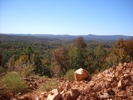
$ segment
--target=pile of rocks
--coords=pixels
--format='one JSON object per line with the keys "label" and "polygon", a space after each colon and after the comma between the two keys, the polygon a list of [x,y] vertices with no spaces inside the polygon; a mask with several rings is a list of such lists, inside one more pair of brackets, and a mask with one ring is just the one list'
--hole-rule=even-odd
{"label": "pile of rocks", "polygon": [[[87,95],[88,92],[89,96],[89,98],[103,99],[107,99],[110,98],[114,100],[119,100],[124,99],[129,100],[133,100],[133,63],[125,63],[123,64],[119,64],[119,66],[113,67],[102,72],[97,75],[95,75],[92,79],[84,89],[84,90]],[[92,96],[89,94],[94,94],[94,96]]]}
{"label": "pile of rocks", "polygon": [[33,76],[27,76],[29,77],[25,77],[24,79],[26,82],[28,86],[27,89],[31,90],[32,91],[38,89],[38,87],[40,84],[45,82],[46,80],[43,79],[45,78],[41,78]]}
{"label": "pile of rocks", "polygon": [[[66,82],[63,84],[62,84],[60,88],[55,90],[52,90],[50,94],[48,95],[47,100],[133,100],[133,63],[126,63],[122,64],[119,64],[119,65],[106,70],[96,75],[91,78],[89,74],[87,73],[85,76],[86,71],[80,69],[74,73],[75,77],[76,78],[74,79],[78,81],[70,82]],[[90,81],[86,81],[83,79],[86,79],[88,76]],[[87,77],[85,77],[86,75]],[[82,72],[84,73],[81,73]]]}
{"label": "pile of rocks", "polygon": [[[61,83],[59,87],[52,90],[48,92],[37,92],[37,91],[26,94],[19,96],[16,98],[13,99],[16,100],[133,100],[133,63],[126,63],[122,64],[119,64],[119,65],[106,70],[92,77],[90,75],[87,71],[81,68],[74,72],[75,81],[71,82],[67,80],[63,79],[57,80]],[[37,82],[37,81],[38,80],[34,81],[34,78],[27,78],[26,81],[33,85],[33,83]],[[36,83],[38,84],[40,83]]]}

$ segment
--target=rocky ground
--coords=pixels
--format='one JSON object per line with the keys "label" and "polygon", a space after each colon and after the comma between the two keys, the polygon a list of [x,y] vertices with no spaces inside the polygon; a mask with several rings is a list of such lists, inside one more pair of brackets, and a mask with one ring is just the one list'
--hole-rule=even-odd
{"label": "rocky ground", "polygon": [[[67,81],[69,80],[61,79],[56,79],[55,81],[61,82],[60,83],[59,87],[51,90],[52,91],[37,91],[39,85],[45,82],[51,80],[49,79],[46,80],[42,79],[33,77],[33,76],[25,78],[26,81],[28,85],[28,92],[21,93],[16,95],[15,96],[10,98],[10,100],[133,100],[133,63],[123,63],[125,64],[120,64],[104,71],[96,75],[91,78],[89,74],[88,75],[89,79],[87,81],[85,80],[86,76],[85,74],[79,73],[80,74],[77,78],[79,77],[81,79],[79,80],[75,78],[75,81],[71,82]],[[5,100],[5,99],[9,100],[9,97],[8,99],[4,97],[0,96],[0,100]],[[82,80],[82,76],[83,74],[83,78]],[[78,71],[77,73],[74,74],[78,74]],[[81,74],[81,78],[80,76]]]}

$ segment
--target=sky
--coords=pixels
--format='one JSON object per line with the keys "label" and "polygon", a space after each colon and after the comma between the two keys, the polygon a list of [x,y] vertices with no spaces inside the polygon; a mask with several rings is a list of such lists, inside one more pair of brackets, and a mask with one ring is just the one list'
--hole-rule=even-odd
{"label": "sky", "polygon": [[30,34],[51,34],[62,35],[66,34],[71,35],[86,35],[90,34],[99,35],[128,35],[133,36],[133,0],[0,0],[0,33],[9,33]]}

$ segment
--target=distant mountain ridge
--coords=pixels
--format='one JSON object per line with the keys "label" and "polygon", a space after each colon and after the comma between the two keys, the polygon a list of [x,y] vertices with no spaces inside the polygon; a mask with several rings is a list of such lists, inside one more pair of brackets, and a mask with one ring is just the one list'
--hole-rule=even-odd
{"label": "distant mountain ridge", "polygon": [[76,35],[78,36],[72,35],[59,35],[45,34],[6,34],[0,33],[0,41],[2,37],[3,38],[4,35],[6,39],[6,36],[10,36],[13,37],[14,36],[19,37],[19,36],[24,38],[28,38],[29,40],[29,38],[33,39],[38,38],[53,39],[68,40],[75,39],[81,36],[82,37],[86,40],[114,40],[115,41],[121,39],[119,38],[127,39],[131,39],[132,36],[133,38],[133,36],[118,35],[91,35],[93,34],[85,35]]}

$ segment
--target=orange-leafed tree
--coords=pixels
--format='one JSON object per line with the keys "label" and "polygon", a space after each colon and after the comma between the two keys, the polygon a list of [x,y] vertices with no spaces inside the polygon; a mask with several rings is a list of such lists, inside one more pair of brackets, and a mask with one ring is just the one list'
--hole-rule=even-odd
{"label": "orange-leafed tree", "polygon": [[69,63],[68,60],[69,62],[68,57],[68,52],[66,48],[64,47],[60,47],[56,49],[53,51],[52,63],[56,64],[56,66],[59,66],[60,70],[64,75],[66,71],[67,71],[69,67]]}
{"label": "orange-leafed tree", "polygon": [[33,70],[32,65],[29,60],[27,55],[21,55],[15,62],[15,69],[13,69],[17,72],[21,73],[23,75],[27,75],[31,74],[32,70]]}
{"label": "orange-leafed tree", "polygon": [[126,54],[129,58],[129,61],[133,61],[133,40],[125,40],[124,42]]}
{"label": "orange-leafed tree", "polygon": [[112,67],[114,65],[117,65],[119,63],[129,62],[133,61],[133,40],[128,40],[120,39],[112,46],[110,55],[109,56],[109,61],[107,62],[111,63]]}

